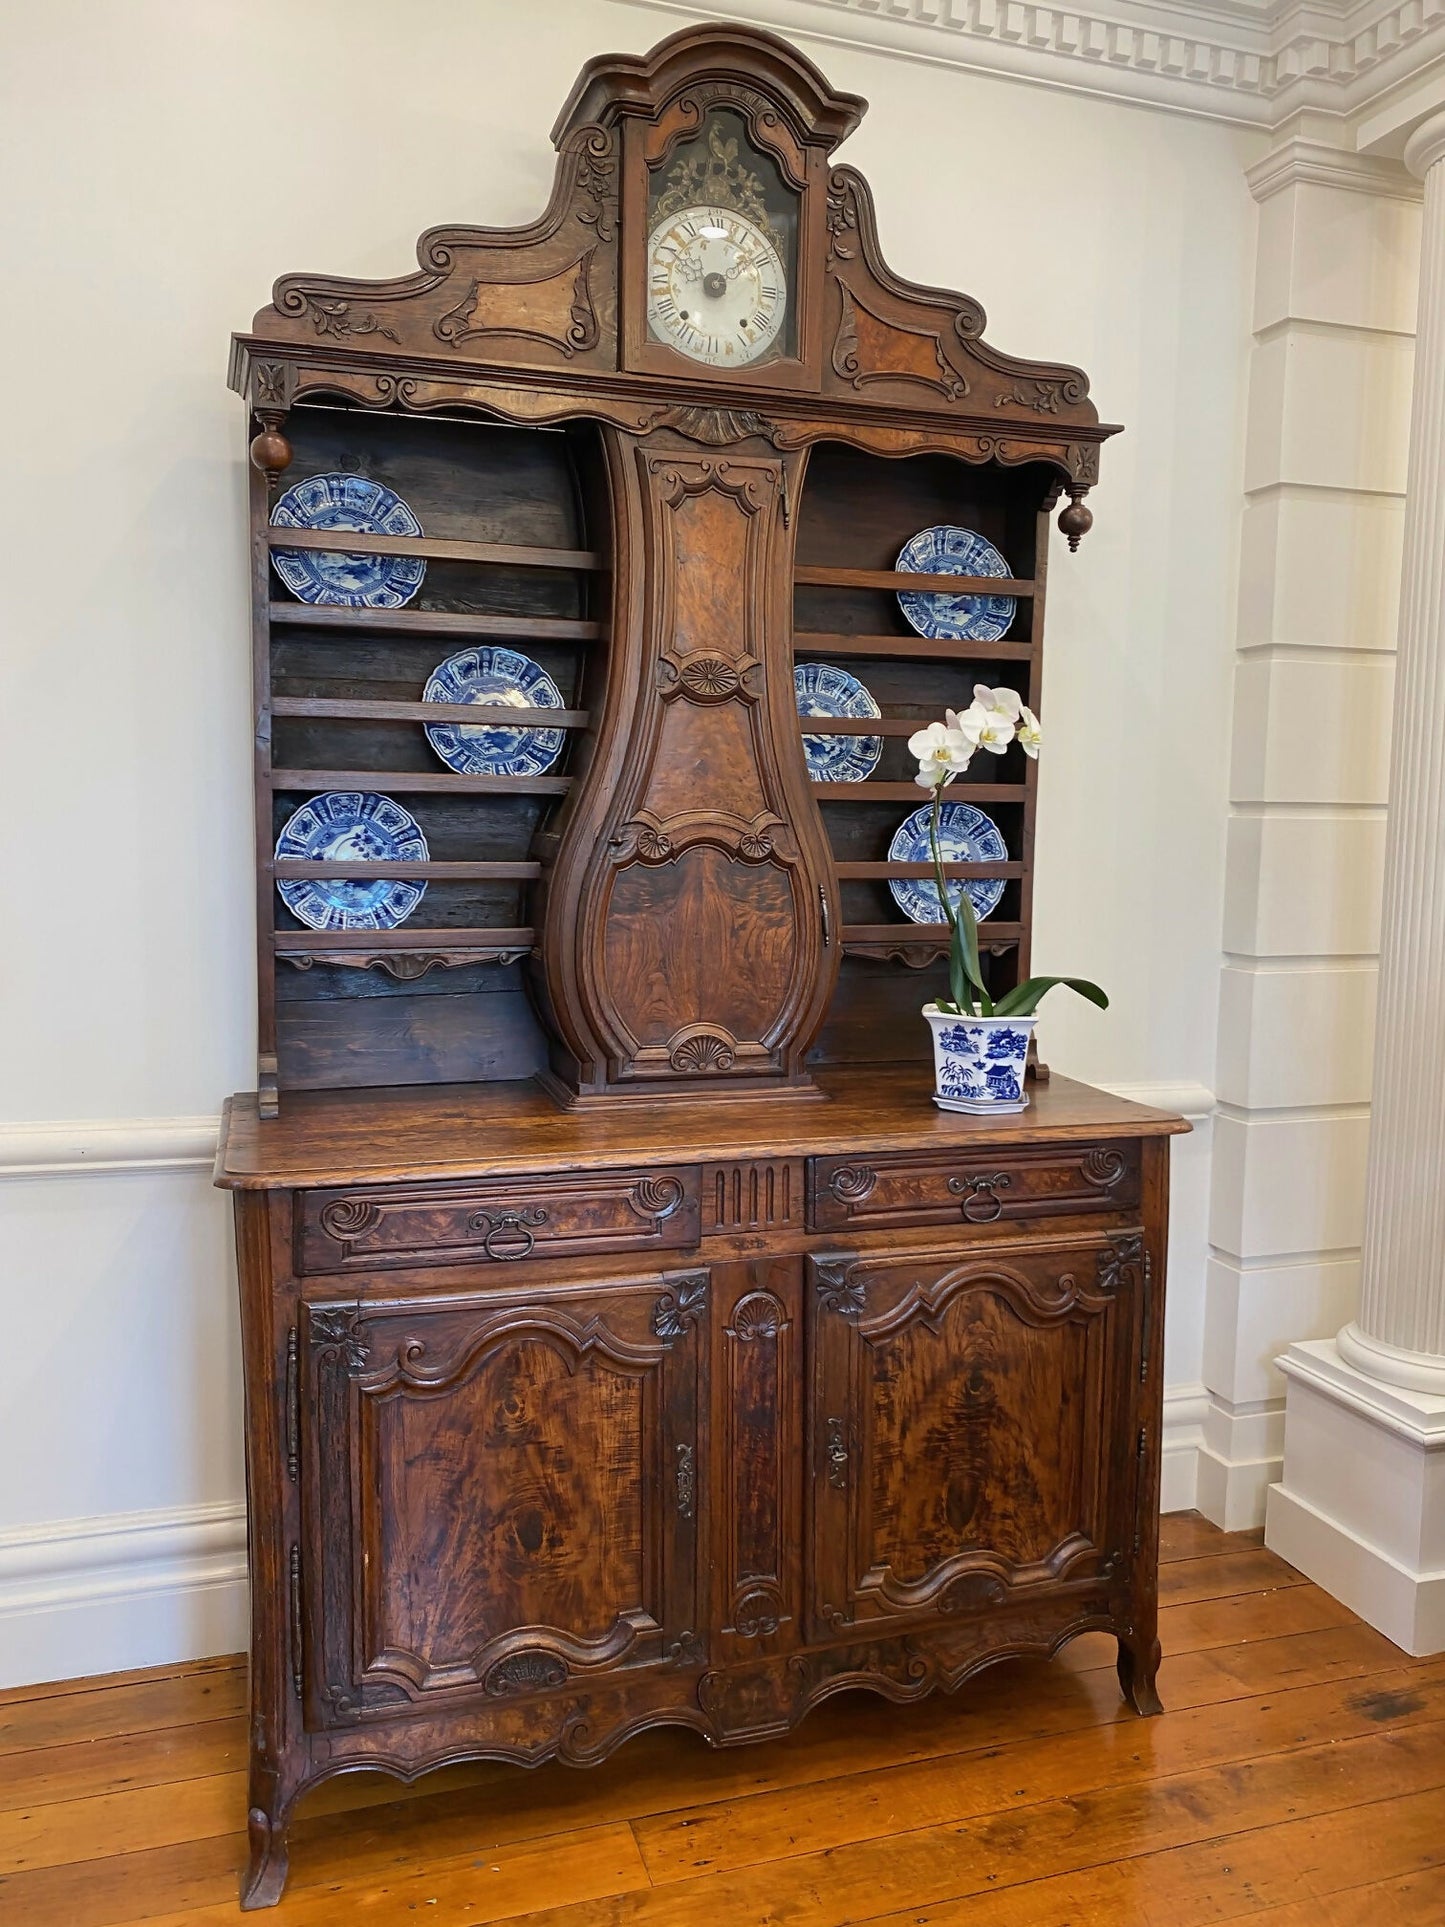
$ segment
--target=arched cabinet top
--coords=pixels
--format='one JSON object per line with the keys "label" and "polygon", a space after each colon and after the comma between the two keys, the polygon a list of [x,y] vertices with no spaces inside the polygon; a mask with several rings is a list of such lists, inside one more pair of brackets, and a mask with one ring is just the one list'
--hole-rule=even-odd
{"label": "arched cabinet top", "polygon": [[[559,158],[551,202],[536,222],[518,228],[437,227],[421,235],[415,273],[373,282],[305,272],[285,275],[234,350],[231,381],[262,421],[320,394],[374,408],[463,408],[508,420],[551,421],[589,414],[638,431],[681,417],[703,423],[702,439],[731,440],[762,417],[780,442],[837,438],[889,453],[944,447],[970,461],[1049,461],[1080,489],[1097,479],[1099,443],[1117,430],[1100,422],[1080,369],[1007,356],[984,339],[984,310],[968,295],[906,283],[883,260],[867,181],[829,157],[866,111],[862,99],[834,91],[811,62],[778,37],[752,28],[700,26],[672,36],[644,56],[601,56],[585,66],[552,131]],[[645,324],[648,186],[716,112],[726,113],[797,201],[789,351],[744,368],[699,366],[651,336]]]}

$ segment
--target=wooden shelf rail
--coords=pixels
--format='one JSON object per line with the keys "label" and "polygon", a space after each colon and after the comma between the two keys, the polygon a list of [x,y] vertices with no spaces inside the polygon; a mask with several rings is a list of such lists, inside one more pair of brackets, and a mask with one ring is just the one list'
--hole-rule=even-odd
{"label": "wooden shelf rail", "polygon": [[472,775],[436,771],[424,772],[382,770],[320,770],[277,768],[269,772],[269,786],[276,791],[320,792],[383,791],[387,793],[438,793],[491,795],[527,795],[558,796],[566,794],[573,784],[571,777],[542,775],[529,777]]}
{"label": "wooden shelf rail", "polygon": [[[839,880],[846,881],[909,878],[933,879],[934,864],[924,861],[850,861],[839,861],[835,867]],[[1010,861],[980,862],[945,861],[942,867],[946,879],[979,880],[1007,880],[1021,877],[1026,871],[1023,863]]]}
{"label": "wooden shelf rail", "polygon": [[824,586],[949,594],[962,593],[1032,598],[1038,593],[1033,579],[850,569],[801,565],[794,569],[794,583],[800,586]]}
{"label": "wooden shelf rail", "polygon": [[321,859],[272,859],[267,867],[276,878],[376,879],[395,878],[418,880],[428,879],[441,881],[486,880],[531,881],[541,876],[541,865],[534,861],[337,861]]}
{"label": "wooden shelf rail", "polygon": [[[921,806],[929,800],[929,793],[912,781],[888,782],[868,779],[860,782],[814,782],[812,786],[815,797],[821,803],[861,802],[865,803],[908,802]],[[1024,803],[1028,786],[1023,783],[954,783],[945,793],[946,802],[995,803]]]}
{"label": "wooden shelf rail", "polygon": [[273,950],[279,955],[348,952],[442,953],[455,955],[531,949],[536,937],[532,927],[498,928],[466,927],[437,929],[403,926],[380,932],[346,931],[277,930],[273,934]]}
{"label": "wooden shelf rail", "polygon": [[486,728],[520,728],[540,726],[555,728],[584,728],[589,720],[589,711],[443,703],[278,697],[272,700],[272,714],[277,717],[300,717],[374,721],[459,722]]}
{"label": "wooden shelf rail", "polygon": [[871,657],[977,662],[1031,660],[1035,646],[1025,641],[986,642],[970,639],[934,639],[921,636],[795,632],[793,640],[794,653],[805,655]]}
{"label": "wooden shelf rail", "polygon": [[597,552],[427,537],[404,537],[344,530],[295,529],[272,525],[268,530],[269,549],[446,560],[518,567],[586,571],[599,571],[608,566]]}
{"label": "wooden shelf rail", "polygon": [[271,624],[347,633],[378,631],[436,635],[440,637],[490,637],[585,642],[596,641],[606,633],[601,622],[557,617],[496,615],[478,612],[455,612],[409,609],[353,608],[276,600],[269,603],[268,612]]}

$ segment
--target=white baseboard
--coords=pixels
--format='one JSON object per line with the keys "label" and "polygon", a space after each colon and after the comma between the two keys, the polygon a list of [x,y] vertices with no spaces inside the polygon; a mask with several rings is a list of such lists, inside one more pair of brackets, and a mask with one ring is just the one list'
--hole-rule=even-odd
{"label": "white baseboard", "polygon": [[245,1513],[242,1504],[227,1502],[178,1509],[59,1521],[0,1534],[0,1687],[100,1674],[205,1657],[244,1649],[249,1635]]}
{"label": "white baseboard", "polygon": [[1279,1478],[1283,1462],[1284,1401],[1280,1398],[1237,1407],[1214,1392],[1208,1395],[1198,1462],[1197,1508],[1212,1522],[1227,1531],[1249,1530],[1265,1524],[1267,1490]]}
{"label": "white baseboard", "polygon": [[1164,1513],[1192,1510],[1198,1505],[1199,1460],[1203,1442],[1203,1430],[1209,1395],[1202,1384],[1167,1387],[1164,1394],[1160,1511]]}

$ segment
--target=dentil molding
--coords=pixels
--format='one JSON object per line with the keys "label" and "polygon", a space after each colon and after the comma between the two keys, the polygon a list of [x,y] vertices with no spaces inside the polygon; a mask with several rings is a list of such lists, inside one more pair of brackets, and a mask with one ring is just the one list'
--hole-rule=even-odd
{"label": "dentil molding", "polygon": [[741,19],[798,37],[866,46],[938,64],[954,64],[1269,130],[1305,109],[1345,117],[1362,113],[1396,88],[1445,59],[1445,0],[1315,0],[1313,5],[1291,0],[1199,0],[1111,0],[1084,9],[1024,0],[618,0],[622,4],[693,17]]}

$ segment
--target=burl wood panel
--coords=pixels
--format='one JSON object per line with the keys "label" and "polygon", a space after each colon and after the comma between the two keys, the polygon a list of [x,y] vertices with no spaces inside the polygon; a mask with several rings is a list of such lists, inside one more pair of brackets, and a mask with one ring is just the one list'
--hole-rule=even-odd
{"label": "burl wood panel", "polygon": [[491,1699],[551,1691],[602,1667],[659,1663],[693,1616],[698,1319],[706,1309],[706,1274],[609,1282],[583,1294],[572,1284],[505,1302],[309,1307],[305,1322],[314,1419],[301,1440],[306,1493],[320,1545],[320,1563],[304,1567],[313,1636],[321,1634],[321,1718],[342,1721],[449,1689],[479,1689]]}
{"label": "burl wood panel", "polygon": [[811,1160],[809,1222],[815,1229],[864,1228],[958,1222],[985,1224],[1000,1220],[1114,1210],[1139,1203],[1140,1169],[1138,1149],[1126,1143],[1103,1143],[1061,1151],[1013,1149],[982,1156],[970,1146],[957,1151],[895,1154],[867,1160],[827,1157]]}
{"label": "burl wood panel", "polygon": [[646,557],[639,615],[614,655],[613,677],[636,684],[635,702],[609,705],[582,798],[566,826],[547,896],[546,936],[564,952],[543,960],[551,1009],[573,1051],[570,1076],[583,1094],[620,1086],[806,1082],[801,1060],[826,1006],[836,963],[827,903],[833,885],[823,830],[806,787],[797,739],[788,634],[791,544],[785,525],[790,462],[774,452],[702,452],[667,432],[611,442],[621,557]]}
{"label": "burl wood panel", "polygon": [[1004,1603],[1011,1592],[1064,1579],[1083,1564],[1095,1572],[1105,1556],[1101,1443],[1107,1411],[1117,1275],[1110,1275],[1111,1244],[969,1259],[941,1251],[863,1261],[813,1259],[815,1450],[829,1471],[816,1492],[814,1539],[817,1622],[833,1632],[857,1624],[977,1610]]}
{"label": "burl wood panel", "polygon": [[694,1167],[602,1172],[580,1175],[564,1190],[551,1180],[480,1181],[464,1186],[359,1187],[308,1194],[297,1211],[296,1266],[303,1273],[363,1271],[400,1266],[454,1264],[503,1264],[532,1258],[694,1245],[699,1234],[699,1179]]}

